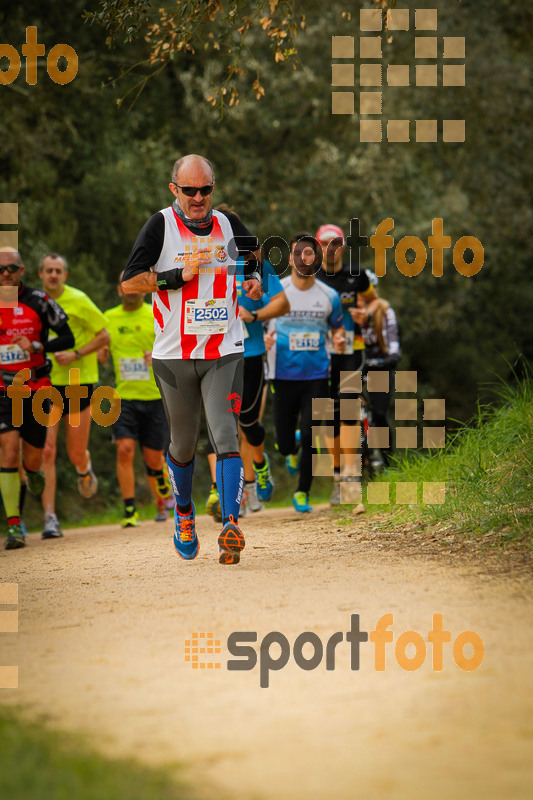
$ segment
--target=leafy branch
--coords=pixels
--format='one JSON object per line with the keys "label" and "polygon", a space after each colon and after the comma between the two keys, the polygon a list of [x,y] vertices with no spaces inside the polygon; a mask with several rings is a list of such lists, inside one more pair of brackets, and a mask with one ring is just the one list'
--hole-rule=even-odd
{"label": "leafy branch", "polygon": [[[103,25],[108,33],[106,43],[111,48],[119,42],[130,43],[141,35],[149,47],[147,62],[150,67],[161,67],[183,55],[196,56],[201,52],[217,54],[217,59],[223,67],[223,76],[207,100],[213,106],[220,104],[221,116],[227,103],[230,107],[239,103],[238,78],[244,75],[243,56],[247,55],[246,66],[256,74],[249,82],[257,101],[266,95],[262,84],[257,41],[266,41],[273,60],[278,64],[291,64],[294,69],[298,67],[297,35],[306,30],[305,2],[297,0],[176,0],[155,10],[150,0],[100,0],[98,11],[84,11],[85,21]],[[390,8],[396,6],[396,0],[368,0],[370,6],[377,6],[382,10],[385,29]],[[248,44],[252,30],[259,35],[253,37],[254,48]],[[352,14],[346,10],[341,17],[349,20]],[[141,81],[143,87],[151,75]]]}

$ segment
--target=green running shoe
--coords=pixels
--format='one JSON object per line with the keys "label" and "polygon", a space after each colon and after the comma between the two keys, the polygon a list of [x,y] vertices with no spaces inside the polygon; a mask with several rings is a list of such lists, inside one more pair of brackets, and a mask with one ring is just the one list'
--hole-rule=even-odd
{"label": "green running shoe", "polygon": [[264,466],[258,469],[253,462],[253,468],[256,480],[256,487],[257,495],[260,501],[266,502],[271,499],[275,484],[271,475],[269,458],[265,452],[264,457]]}
{"label": "green running shoe", "polygon": [[213,517],[216,522],[222,522],[222,517],[220,499],[219,493],[216,484],[212,483],[210,493],[205,508],[207,514]]}
{"label": "green running shoe", "polygon": [[295,434],[295,440],[297,448],[297,453],[286,456],[286,464],[287,470],[290,475],[294,475],[298,474],[301,452],[301,431],[297,430]]}
{"label": "green running shoe", "polygon": [[130,527],[138,527],[140,524],[139,516],[138,513],[133,506],[129,506],[125,508],[125,515],[121,522],[121,527],[125,528]]}
{"label": "green running shoe", "polygon": [[25,538],[21,528],[20,524],[14,524],[8,527],[8,535],[5,544],[5,549],[8,550],[21,548],[25,546]]}
{"label": "green running shoe", "polygon": [[42,494],[45,487],[45,477],[44,473],[41,469],[37,471],[29,471],[25,470],[27,489],[32,495],[40,497]]}

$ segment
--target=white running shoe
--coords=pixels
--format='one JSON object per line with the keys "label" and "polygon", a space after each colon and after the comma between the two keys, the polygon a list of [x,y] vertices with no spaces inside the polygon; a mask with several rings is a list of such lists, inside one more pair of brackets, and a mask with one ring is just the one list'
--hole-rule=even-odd
{"label": "white running shoe", "polygon": [[259,499],[257,493],[257,485],[255,481],[252,483],[246,484],[247,498],[247,507],[249,511],[253,513],[258,512],[264,510],[264,505]]}
{"label": "white running shoe", "polygon": [[248,490],[245,485],[243,489],[240,508],[239,513],[239,518],[246,517],[248,514],[248,506],[247,502],[248,498]]}
{"label": "white running shoe", "polygon": [[92,468],[91,461],[89,460],[87,472],[83,474],[78,472],[78,491],[80,495],[86,499],[90,499],[96,495],[98,488],[98,480]]}
{"label": "white running shoe", "polygon": [[63,535],[57,517],[55,513],[50,513],[45,515],[45,521],[43,529],[41,536],[42,539],[46,539],[61,538]]}
{"label": "white running shoe", "polygon": [[340,477],[334,476],[332,491],[330,498],[330,505],[340,505]]}

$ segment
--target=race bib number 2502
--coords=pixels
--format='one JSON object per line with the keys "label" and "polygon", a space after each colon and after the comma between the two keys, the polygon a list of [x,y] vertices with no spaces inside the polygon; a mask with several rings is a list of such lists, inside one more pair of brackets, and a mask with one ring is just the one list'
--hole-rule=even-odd
{"label": "race bib number 2502", "polygon": [[228,326],[228,311],[226,299],[211,299],[210,300],[200,299],[188,300],[185,304],[185,321],[184,330],[186,334],[206,334],[223,333],[227,332]]}

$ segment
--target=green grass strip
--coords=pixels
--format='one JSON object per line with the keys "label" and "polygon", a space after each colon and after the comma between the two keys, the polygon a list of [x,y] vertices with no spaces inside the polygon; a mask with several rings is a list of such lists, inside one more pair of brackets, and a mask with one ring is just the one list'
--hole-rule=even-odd
{"label": "green grass strip", "polygon": [[163,770],[144,767],[132,760],[122,759],[110,760],[91,750],[80,735],[68,735],[52,731],[40,724],[21,721],[9,710],[0,708],[0,797],[10,800],[191,800],[196,796],[184,787],[179,785]]}
{"label": "green grass strip", "polygon": [[527,378],[514,388],[503,387],[500,393],[501,404],[497,407],[479,407],[475,418],[453,435],[442,450],[434,450],[427,454],[413,453],[397,459],[396,467],[379,476],[378,480],[396,482],[446,482],[446,501],[441,504],[422,504],[406,506],[369,506],[367,510],[386,510],[403,518],[421,519],[431,524],[445,520],[454,524],[458,531],[475,534],[499,533],[504,540],[533,535],[533,388],[531,379]]}

